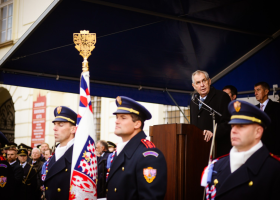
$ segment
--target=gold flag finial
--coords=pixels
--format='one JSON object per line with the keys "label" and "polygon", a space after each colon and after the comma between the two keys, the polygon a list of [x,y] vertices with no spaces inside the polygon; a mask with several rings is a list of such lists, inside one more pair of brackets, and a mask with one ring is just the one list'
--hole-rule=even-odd
{"label": "gold flag finial", "polygon": [[89,71],[88,67],[88,63],[87,58],[91,55],[91,51],[95,48],[96,38],[96,33],[89,33],[89,31],[87,30],[83,30],[79,32],[81,33],[74,33],[73,35],[73,39],[75,44],[75,48],[80,52],[80,54],[84,59],[82,68],[83,70],[83,72]]}

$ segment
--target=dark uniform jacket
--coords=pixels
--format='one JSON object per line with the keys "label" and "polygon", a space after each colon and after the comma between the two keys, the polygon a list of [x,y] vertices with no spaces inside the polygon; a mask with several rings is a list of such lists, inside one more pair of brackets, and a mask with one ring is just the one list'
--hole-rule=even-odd
{"label": "dark uniform jacket", "polygon": [[[13,171],[15,182],[15,188],[13,188],[17,191],[20,191],[20,189],[23,177],[23,169],[20,165],[18,161],[17,160],[14,164],[10,165]],[[13,194],[16,199],[20,199],[20,193],[18,192],[14,192],[12,193],[11,194],[12,196]]]}
{"label": "dark uniform jacket", "polygon": [[269,152],[265,146],[263,146],[252,155],[242,166],[232,173],[231,174],[230,167],[230,161],[229,156],[222,158],[214,164],[212,179],[212,185],[214,184],[214,180],[217,179],[219,184],[216,184],[216,196],[215,200],[273,200],[280,199],[279,195],[280,181],[280,162],[276,159],[271,156]]}
{"label": "dark uniform jacket", "polygon": [[15,190],[15,181],[14,174],[12,168],[6,160],[4,156],[0,155],[0,199],[3,200],[11,200],[15,199],[12,195]]}
{"label": "dark uniform jacket", "polygon": [[[265,129],[263,134],[262,139],[263,144],[265,144],[269,151],[272,153],[280,156],[280,131],[278,127],[280,124],[280,116],[279,118],[280,110],[280,103],[274,102],[273,101],[269,99],[269,100],[265,108],[264,112],[269,116],[271,120],[271,124]],[[256,106],[260,108],[260,104],[259,104]]]}
{"label": "dark uniform jacket", "polygon": [[27,163],[23,169],[23,180],[21,186],[21,192],[20,190],[21,198],[19,199],[24,200],[34,200],[38,199],[35,190],[36,192],[37,186],[37,180],[36,175],[37,175],[36,171],[33,167],[33,165],[31,168],[31,165]]}
{"label": "dark uniform jacket", "polygon": [[72,158],[73,148],[73,144],[65,153],[62,157],[55,161],[55,154],[52,156],[49,162],[48,171],[44,182],[46,199],[49,200],[68,200],[69,198],[70,181],[71,169]]}
{"label": "dark uniform jacket", "polygon": [[97,197],[99,198],[106,197],[106,178],[107,168],[106,168],[108,156],[112,153],[110,152],[104,152],[104,155],[99,157],[97,157],[98,173],[97,190]]}
{"label": "dark uniform jacket", "polygon": [[[204,102],[206,104],[221,114],[223,115],[221,117],[215,113],[215,120],[217,124],[216,139],[216,147],[217,151],[216,156],[217,157],[221,156],[225,154],[228,154],[231,148],[230,133],[231,127],[228,123],[230,120],[230,115],[228,109],[228,104],[230,103],[230,99],[229,95],[222,91],[217,90],[213,87],[211,87],[209,92]],[[190,123],[196,126],[202,130],[209,130],[213,133],[213,124],[212,115],[207,111],[202,108],[207,108],[203,105],[199,111],[199,109],[197,100],[195,100],[196,104],[191,101],[190,106]]]}
{"label": "dark uniform jacket", "polygon": [[40,158],[33,164],[32,163],[32,159],[28,164],[33,165],[33,169],[34,168],[36,172],[37,187],[35,191],[34,192],[38,199],[39,198],[41,197],[41,192],[40,187],[42,184],[41,177],[42,165],[44,164],[40,159]]}
{"label": "dark uniform jacket", "polygon": [[146,200],[150,199],[157,200],[164,199],[166,191],[167,179],[167,169],[166,162],[164,156],[161,151],[156,148],[152,148],[146,147],[144,143],[141,142],[142,138],[144,140],[146,137],[145,133],[141,131],[130,140],[125,146],[119,155],[114,158],[111,166],[109,175],[107,183],[107,200]]}

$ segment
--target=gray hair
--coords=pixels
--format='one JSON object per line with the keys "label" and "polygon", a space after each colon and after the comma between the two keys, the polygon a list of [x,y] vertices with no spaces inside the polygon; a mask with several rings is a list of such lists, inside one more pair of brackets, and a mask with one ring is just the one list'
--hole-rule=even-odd
{"label": "gray hair", "polygon": [[34,150],[38,150],[40,154],[41,152],[42,151],[38,148],[33,148],[32,150],[32,154]]}
{"label": "gray hair", "polygon": [[194,78],[193,77],[197,74],[203,73],[208,81],[209,77],[209,75],[206,71],[198,70],[194,72],[193,71],[192,78],[192,83],[194,83]]}

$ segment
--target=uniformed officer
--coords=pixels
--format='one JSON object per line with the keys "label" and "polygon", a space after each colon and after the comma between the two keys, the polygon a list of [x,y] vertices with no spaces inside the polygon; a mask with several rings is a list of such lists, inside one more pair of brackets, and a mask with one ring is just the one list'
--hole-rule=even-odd
{"label": "uniformed officer", "polygon": [[[206,191],[206,199],[227,200],[246,200],[250,199],[259,200],[270,200],[279,199],[280,177],[280,165],[279,158],[270,153],[262,143],[261,140],[265,127],[270,124],[270,119],[267,114],[255,106],[247,102],[239,100],[241,101],[233,101],[229,104],[228,108],[231,115],[231,121],[228,123],[232,125],[231,134],[231,138],[232,148],[229,155],[225,156],[214,161],[208,166],[209,172],[208,176],[209,184]],[[211,168],[214,166],[213,171]]]}
{"label": "uniformed officer", "polygon": [[20,148],[18,151],[18,158],[20,162],[20,165],[23,169],[23,178],[20,191],[20,199],[25,200],[34,200],[38,199],[35,190],[36,192],[37,186],[37,182],[36,175],[37,175],[36,171],[33,167],[33,165],[31,165],[27,162],[28,154],[28,150],[20,147]]}
{"label": "uniformed officer", "polygon": [[[14,175],[11,167],[4,156],[0,154],[0,199],[3,200],[8,200],[15,199],[12,195],[15,188],[15,184]],[[8,141],[4,134],[0,131],[0,142],[3,146],[7,144],[8,142]]]}
{"label": "uniformed officer", "polygon": [[53,120],[54,126],[54,131],[55,141],[60,143],[56,150],[54,155],[47,162],[45,172],[46,170],[46,177],[44,183],[46,199],[49,200],[57,200],[55,199],[64,200],[69,200],[70,178],[71,168],[73,147],[75,134],[76,130],[76,125],[77,115],[74,111],[67,107],[63,106],[58,106],[60,107],[55,108],[54,113],[55,119]]}
{"label": "uniformed officer", "polygon": [[122,142],[118,143],[116,152],[114,152],[111,166],[109,170],[109,174],[107,182],[107,200],[114,200],[151,199],[164,199],[167,181],[167,168],[165,158],[161,151],[157,149],[153,143],[145,139],[146,135],[143,131],[144,121],[146,120],[151,119],[151,114],[146,108],[132,99],[122,96],[116,98],[117,111],[112,114],[116,114],[115,129],[115,134],[122,138]]}

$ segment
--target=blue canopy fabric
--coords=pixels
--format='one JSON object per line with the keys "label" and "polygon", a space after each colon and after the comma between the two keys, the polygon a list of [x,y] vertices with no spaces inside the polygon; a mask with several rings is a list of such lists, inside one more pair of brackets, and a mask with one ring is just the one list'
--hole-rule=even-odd
{"label": "blue canopy fabric", "polygon": [[[6,84],[67,92],[78,93],[82,58],[74,47],[73,34],[85,30],[96,33],[97,37],[96,47],[89,58],[91,95],[108,97],[127,96],[139,101],[175,105],[165,91],[167,89],[180,106],[189,106],[190,97],[189,93],[193,90],[191,83],[191,74],[198,69],[207,71],[211,78],[217,74],[278,30],[280,29],[279,14],[275,1],[270,0],[244,1],[219,0],[199,1],[190,0],[186,1],[174,0],[159,1],[155,0],[113,0],[109,1],[85,0],[58,0],[53,2],[52,7],[38,23],[35,27],[31,27],[28,33],[0,62],[0,81]],[[219,89],[228,84],[236,85],[239,91],[243,91],[259,79],[248,74],[248,79],[244,80],[245,74],[254,69],[256,61],[250,61],[254,56],[214,84]],[[270,50],[261,50],[258,54],[262,55],[262,62],[266,63],[271,57],[277,57],[279,50],[279,42],[274,42],[269,46]],[[261,77],[263,81],[277,83],[278,77],[267,72],[267,76]],[[268,72],[275,71],[279,62],[276,58],[270,61]],[[113,7],[112,3],[129,8],[125,9]],[[236,76],[243,81],[235,82]]]}

